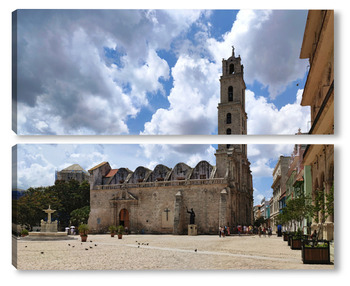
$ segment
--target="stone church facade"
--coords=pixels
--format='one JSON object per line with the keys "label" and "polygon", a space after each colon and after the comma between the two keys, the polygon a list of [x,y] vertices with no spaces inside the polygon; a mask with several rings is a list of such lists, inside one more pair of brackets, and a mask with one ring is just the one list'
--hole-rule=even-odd
{"label": "stone church facade", "polygon": [[[141,166],[132,171],[126,168],[112,169],[108,162],[104,162],[90,169],[90,215],[88,223],[92,232],[106,232],[110,224],[127,226],[131,233],[146,233],[187,234],[190,216],[187,210],[193,209],[195,213],[195,222],[198,234],[217,234],[219,226],[249,225],[253,223],[253,191],[252,178],[246,145],[232,144],[221,144],[216,151],[216,165],[214,166],[205,161],[201,161],[193,168],[183,163],[178,163],[172,168],[159,164],[152,170]],[[247,115],[245,111],[245,86],[240,56],[235,57],[233,48],[231,57],[222,61],[223,73],[220,79],[221,87],[221,96],[218,108],[218,132],[220,134],[247,134]]]}

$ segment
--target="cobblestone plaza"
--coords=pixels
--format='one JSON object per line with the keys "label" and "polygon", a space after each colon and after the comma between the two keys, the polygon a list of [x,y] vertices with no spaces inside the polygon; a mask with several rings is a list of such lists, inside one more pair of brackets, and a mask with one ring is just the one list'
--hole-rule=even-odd
{"label": "cobblestone plaza", "polygon": [[334,269],[334,265],[307,265],[302,263],[301,250],[292,250],[282,238],[275,235],[271,236],[228,236],[224,238],[212,235],[190,236],[164,235],[124,235],[122,239],[112,238],[108,235],[89,235],[87,243],[81,243],[77,235],[75,240],[65,241],[35,241],[17,240],[17,268],[21,270],[208,270],[241,269],[303,269],[307,270],[314,269]]}

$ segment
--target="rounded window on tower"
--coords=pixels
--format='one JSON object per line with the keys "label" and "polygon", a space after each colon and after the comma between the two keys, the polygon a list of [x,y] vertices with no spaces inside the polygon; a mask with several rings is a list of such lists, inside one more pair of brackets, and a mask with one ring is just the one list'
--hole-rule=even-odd
{"label": "rounded window on tower", "polygon": [[233,88],[234,87],[230,86],[228,88],[228,101],[233,101]]}
{"label": "rounded window on tower", "polygon": [[234,64],[230,64],[229,69],[229,74],[233,74],[234,72]]}
{"label": "rounded window on tower", "polygon": [[229,127],[226,131],[226,134],[229,135],[231,134],[231,129]]}
{"label": "rounded window on tower", "polygon": [[228,113],[226,117],[226,122],[227,124],[231,124],[231,113]]}

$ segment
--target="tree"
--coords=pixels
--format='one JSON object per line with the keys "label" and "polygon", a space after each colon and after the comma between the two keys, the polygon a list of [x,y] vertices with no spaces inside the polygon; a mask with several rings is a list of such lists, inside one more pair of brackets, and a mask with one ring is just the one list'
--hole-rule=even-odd
{"label": "tree", "polygon": [[90,211],[90,207],[89,206],[85,206],[85,207],[80,208],[72,211],[70,214],[70,219],[71,225],[75,225],[79,226],[81,224],[87,224],[89,216]]}
{"label": "tree", "polygon": [[[51,206],[51,208],[57,210],[60,206],[60,202],[57,197],[55,193],[51,192],[48,188],[44,187],[37,188],[30,188],[26,191],[25,195],[18,199],[17,204],[17,223],[26,226],[27,228],[32,229],[32,227],[40,224],[41,219],[46,219],[47,217],[44,210]],[[58,218],[58,214],[53,212],[52,219],[54,220]]]}
{"label": "tree", "polygon": [[254,222],[254,226],[259,227],[259,226],[264,224],[265,222],[266,224],[266,221],[263,216],[261,216],[257,218]]}
{"label": "tree", "polygon": [[15,209],[17,214],[14,222],[25,226],[31,229],[34,226],[40,224],[41,219],[46,219],[46,215],[43,210],[48,208],[51,204],[51,208],[56,210],[52,216],[53,220],[57,219],[61,228],[69,225],[71,212],[73,211],[90,205],[90,187],[87,181],[80,183],[74,180],[67,182],[57,180],[53,186],[34,188],[29,188],[25,193],[25,195],[18,199]]}
{"label": "tree", "polygon": [[[323,224],[329,216],[333,216],[334,214],[334,184],[333,184],[328,194],[326,192],[326,195],[324,189],[318,190],[315,194],[314,205],[312,209],[312,216],[314,220],[315,220],[317,224],[320,224],[320,229],[323,229]],[[317,232],[320,233],[320,230]]]}

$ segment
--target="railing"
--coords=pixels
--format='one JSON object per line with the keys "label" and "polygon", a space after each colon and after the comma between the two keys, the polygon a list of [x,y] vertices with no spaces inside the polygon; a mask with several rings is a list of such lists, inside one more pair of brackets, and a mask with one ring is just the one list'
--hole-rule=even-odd
{"label": "railing", "polygon": [[99,190],[120,189],[123,188],[139,188],[160,187],[176,186],[195,185],[201,185],[220,184],[224,184],[228,182],[227,179],[223,178],[215,178],[213,179],[202,179],[186,180],[164,181],[154,182],[128,183],[122,184],[100,185],[96,186],[96,189]]}

